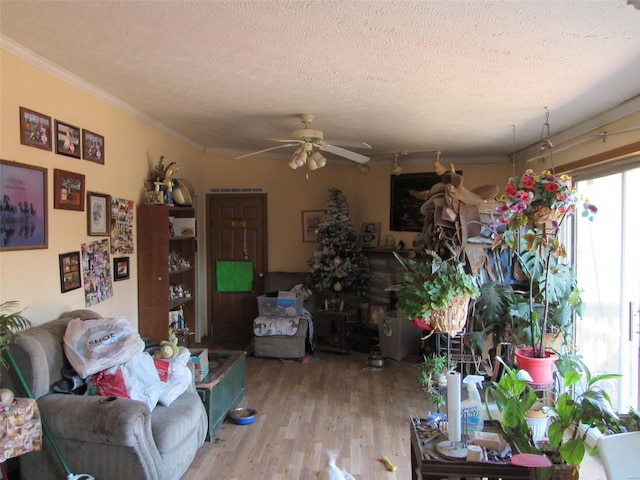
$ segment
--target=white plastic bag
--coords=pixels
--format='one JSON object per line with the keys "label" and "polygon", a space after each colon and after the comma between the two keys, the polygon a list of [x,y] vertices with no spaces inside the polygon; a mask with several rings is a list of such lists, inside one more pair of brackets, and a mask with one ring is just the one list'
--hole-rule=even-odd
{"label": "white plastic bag", "polygon": [[152,357],[147,352],[142,352],[135,355],[125,363],[97,373],[93,377],[96,388],[99,394],[105,396],[119,396],[144,402],[152,411],[156,405],[163,387]]}
{"label": "white plastic bag", "polygon": [[178,354],[173,359],[165,361],[169,364],[169,374],[166,382],[162,382],[161,393],[160,391],[159,402],[165,406],[169,406],[177,398],[185,392],[193,382],[192,372],[187,365],[190,359],[190,351],[184,347],[180,347]]}
{"label": "white plastic bag", "polygon": [[138,333],[125,318],[104,318],[87,320],[73,319],[68,323],[64,338],[64,350],[69,361],[78,374],[83,378],[98,372],[128,362],[134,355],[144,351],[144,342]]}

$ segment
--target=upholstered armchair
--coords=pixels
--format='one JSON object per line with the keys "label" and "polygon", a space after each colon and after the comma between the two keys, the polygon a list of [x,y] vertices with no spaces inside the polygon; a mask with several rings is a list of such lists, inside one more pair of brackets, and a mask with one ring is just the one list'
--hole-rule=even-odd
{"label": "upholstered armchair", "polygon": [[[64,314],[60,318],[22,332],[11,350],[38,404],[42,418],[46,421],[65,460],[72,472],[89,474],[100,480],[140,479],[177,480],[183,476],[203,443],[207,432],[207,414],[193,385],[168,407],[159,404],[151,411],[145,403],[124,398],[109,398],[97,396],[52,393],[51,386],[62,378],[62,368],[67,364],[63,348],[63,338],[67,324],[73,318],[100,318],[97,313],[87,310],[79,310]],[[58,480],[67,476],[45,435],[42,451],[25,454],[20,459],[22,479],[30,480]],[[26,396],[14,372],[3,370],[2,375],[2,386],[13,389],[18,396]]]}

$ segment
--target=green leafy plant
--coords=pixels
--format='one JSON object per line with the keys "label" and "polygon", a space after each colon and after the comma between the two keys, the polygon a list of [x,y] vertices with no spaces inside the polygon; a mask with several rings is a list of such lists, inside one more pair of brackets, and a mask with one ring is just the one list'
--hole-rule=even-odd
{"label": "green leafy plant", "polygon": [[438,412],[445,404],[445,397],[442,393],[438,378],[439,375],[445,375],[457,367],[457,363],[445,355],[435,355],[429,356],[423,355],[423,362],[418,366],[419,370],[417,376],[417,380],[419,385],[427,395],[430,401],[434,406]]}
{"label": "green leafy plant", "polygon": [[449,308],[453,306],[455,300],[460,297],[476,298],[479,292],[473,276],[465,272],[463,265],[454,257],[444,260],[434,251],[426,250],[427,258],[423,260],[413,259],[405,259],[393,251],[396,258],[404,268],[402,275],[402,283],[389,287],[387,290],[396,292],[398,300],[396,308],[409,319],[419,318],[428,323],[432,312]]}
{"label": "green leafy plant", "polygon": [[586,452],[586,440],[589,429],[594,428],[605,434],[626,431],[639,425],[637,412],[633,411],[623,423],[612,407],[608,393],[597,384],[605,380],[617,378],[621,375],[613,374],[593,376],[578,356],[574,354],[561,355],[556,364],[566,388],[575,387],[563,392],[552,406],[546,408],[550,416],[548,432],[549,442],[537,445],[533,440],[524,415],[537,401],[537,396],[520,372],[505,365],[505,374],[498,382],[494,382],[485,390],[485,399],[488,418],[493,419],[489,406],[492,398],[502,415],[500,427],[515,453],[534,453],[547,455],[553,463],[559,464],[580,465]]}
{"label": "green leafy plant", "polygon": [[18,310],[19,306],[19,303],[15,301],[7,301],[0,304],[0,360],[4,366],[8,366],[4,357],[4,352],[9,348],[9,344],[13,341],[18,332],[25,330],[31,326],[30,321],[25,318],[22,314],[24,310]]}

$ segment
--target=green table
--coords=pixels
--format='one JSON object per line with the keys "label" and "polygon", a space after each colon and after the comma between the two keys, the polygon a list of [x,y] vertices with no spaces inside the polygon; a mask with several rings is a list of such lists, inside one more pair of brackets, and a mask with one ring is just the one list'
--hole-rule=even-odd
{"label": "green table", "polygon": [[207,412],[209,424],[206,440],[211,441],[230,410],[235,407],[244,396],[245,388],[245,361],[246,351],[210,351],[208,354],[209,372],[202,382],[196,383],[196,389],[201,398]]}

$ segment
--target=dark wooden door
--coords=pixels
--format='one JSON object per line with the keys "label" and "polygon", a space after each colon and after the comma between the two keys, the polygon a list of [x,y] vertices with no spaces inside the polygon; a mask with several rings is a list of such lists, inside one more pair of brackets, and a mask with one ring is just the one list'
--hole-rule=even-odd
{"label": "dark wooden door", "polygon": [[[209,263],[209,334],[214,341],[223,341],[232,343],[249,341],[252,337],[253,320],[258,314],[256,297],[264,292],[264,274],[267,270],[267,194],[211,194],[207,196],[207,259]],[[220,291],[217,265],[218,261],[253,262],[253,284],[250,291]]]}

